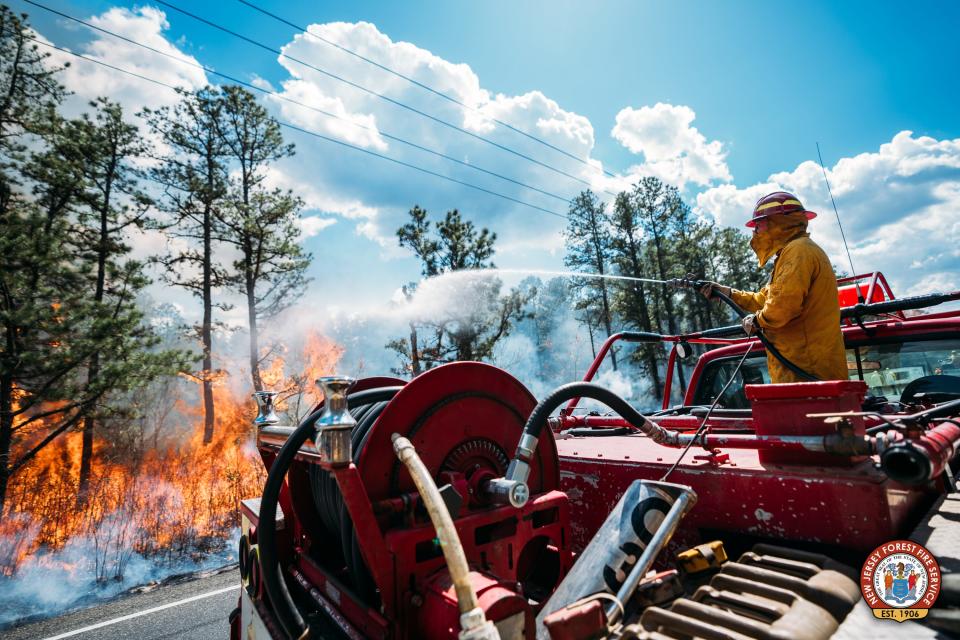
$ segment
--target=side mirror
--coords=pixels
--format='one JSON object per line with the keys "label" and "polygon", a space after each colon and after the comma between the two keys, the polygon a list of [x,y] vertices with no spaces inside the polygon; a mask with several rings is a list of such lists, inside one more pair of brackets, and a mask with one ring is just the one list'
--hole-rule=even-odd
{"label": "side mirror", "polygon": [[692,355],[693,351],[691,345],[684,341],[682,341],[677,343],[675,347],[677,355],[680,359],[685,359]]}

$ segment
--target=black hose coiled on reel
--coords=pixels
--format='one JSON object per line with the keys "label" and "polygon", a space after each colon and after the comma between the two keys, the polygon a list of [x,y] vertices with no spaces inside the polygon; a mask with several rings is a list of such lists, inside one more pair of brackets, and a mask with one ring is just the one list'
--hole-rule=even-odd
{"label": "black hose coiled on reel", "polygon": [[[306,628],[306,623],[287,587],[279,561],[276,542],[276,514],[280,492],[289,467],[302,446],[315,432],[314,425],[323,412],[318,409],[305,418],[280,449],[268,473],[260,505],[258,532],[259,555],[264,586],[277,618],[289,638],[299,638]],[[385,405],[402,387],[385,387],[355,393],[348,396],[348,405],[357,407],[381,403]],[[361,434],[361,447],[363,437],[367,434]]]}
{"label": "black hose coiled on reel", "polygon": [[[355,531],[335,479],[331,474],[317,465],[309,465],[309,476],[315,506],[331,543],[340,547],[345,562],[354,581],[354,588],[363,599],[373,606],[378,606],[376,586],[362,558]],[[375,400],[349,408],[357,424],[351,435],[351,442],[354,460],[358,459],[366,444],[371,428],[389,403],[389,400]],[[391,399],[401,387],[391,387],[379,390],[393,389]]]}

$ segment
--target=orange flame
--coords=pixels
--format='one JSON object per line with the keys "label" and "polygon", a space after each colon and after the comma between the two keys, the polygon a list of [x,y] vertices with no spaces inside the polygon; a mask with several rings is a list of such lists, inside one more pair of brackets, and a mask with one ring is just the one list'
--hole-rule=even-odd
{"label": "orange flame", "polygon": [[[88,493],[84,500],[78,494],[82,432],[66,433],[38,453],[11,481],[7,497],[7,511],[0,525],[0,574],[12,575],[30,555],[41,549],[59,550],[76,536],[90,536],[96,578],[102,580],[120,577],[123,554],[137,553],[167,561],[220,548],[239,522],[239,501],[259,494],[266,474],[255,447],[255,434],[250,420],[256,414],[248,395],[235,393],[226,382],[227,372],[214,372],[215,438],[210,444],[203,445],[203,407],[193,399],[178,398],[171,409],[190,426],[148,438],[133,420],[129,424],[101,426],[94,443],[94,465]],[[286,405],[309,408],[311,401],[302,397],[311,391],[313,378],[332,374],[343,350],[327,338],[315,333],[307,337],[305,349],[286,361],[278,356],[263,372],[264,380],[279,390]],[[29,425],[36,439],[43,436],[43,424]],[[187,377],[198,384],[203,376]]]}

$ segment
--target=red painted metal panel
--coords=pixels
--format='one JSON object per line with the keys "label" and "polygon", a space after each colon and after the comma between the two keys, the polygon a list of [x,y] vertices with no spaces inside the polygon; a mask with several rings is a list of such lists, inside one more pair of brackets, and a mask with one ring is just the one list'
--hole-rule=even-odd
{"label": "red painted metal panel", "polygon": [[349,636],[358,630],[364,638],[381,639],[391,636],[391,625],[385,618],[365,604],[354,594],[337,580],[331,577],[307,556],[301,555],[296,566],[308,584],[304,585],[302,580],[294,572],[294,576],[339,627]]}
{"label": "red painted metal panel", "polygon": [[[523,557],[526,549],[528,556],[545,551],[557,561],[557,583],[572,564],[568,530],[569,512],[567,496],[558,490],[534,498],[519,510],[509,506],[470,513],[454,520],[468,561],[473,567],[497,576],[502,580],[516,582],[524,580],[523,571],[539,568],[528,563],[538,558]],[[397,585],[424,585],[424,578],[446,566],[439,548],[433,544],[436,534],[432,524],[423,523],[387,532],[385,536],[386,547],[395,558]]]}
{"label": "red painted metal panel", "polygon": [[[762,464],[757,451],[746,449],[728,449],[729,461],[720,464],[688,455],[670,477],[670,481],[692,486],[699,496],[698,504],[682,522],[677,544],[697,543],[700,529],[716,529],[782,540],[801,540],[833,544],[865,552],[879,544],[903,534],[910,513],[928,499],[926,492],[897,485],[873,467],[872,458],[850,468],[831,468]],[[557,440],[561,459],[561,487],[570,497],[571,527],[575,552],[585,545],[633,479],[659,479],[680,454],[680,450],[664,448],[641,436],[617,436]]]}

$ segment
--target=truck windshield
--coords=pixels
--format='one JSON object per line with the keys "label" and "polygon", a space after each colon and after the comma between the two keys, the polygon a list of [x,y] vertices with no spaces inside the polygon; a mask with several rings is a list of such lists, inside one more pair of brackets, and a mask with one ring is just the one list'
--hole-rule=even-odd
{"label": "truck windshield", "polygon": [[[948,376],[942,379],[930,378],[934,383],[950,381],[949,387],[960,390],[960,339],[913,341],[884,344],[866,344],[858,347],[864,380],[868,386],[868,395],[885,397],[891,401],[899,401],[911,382],[930,376]],[[744,393],[744,385],[770,383],[765,354],[759,353],[749,356],[718,403],[718,407],[743,409],[751,407]],[[736,366],[739,355],[709,363],[705,368],[693,400],[693,404],[710,405],[727,382]],[[859,379],[855,348],[847,349],[849,379]]]}

